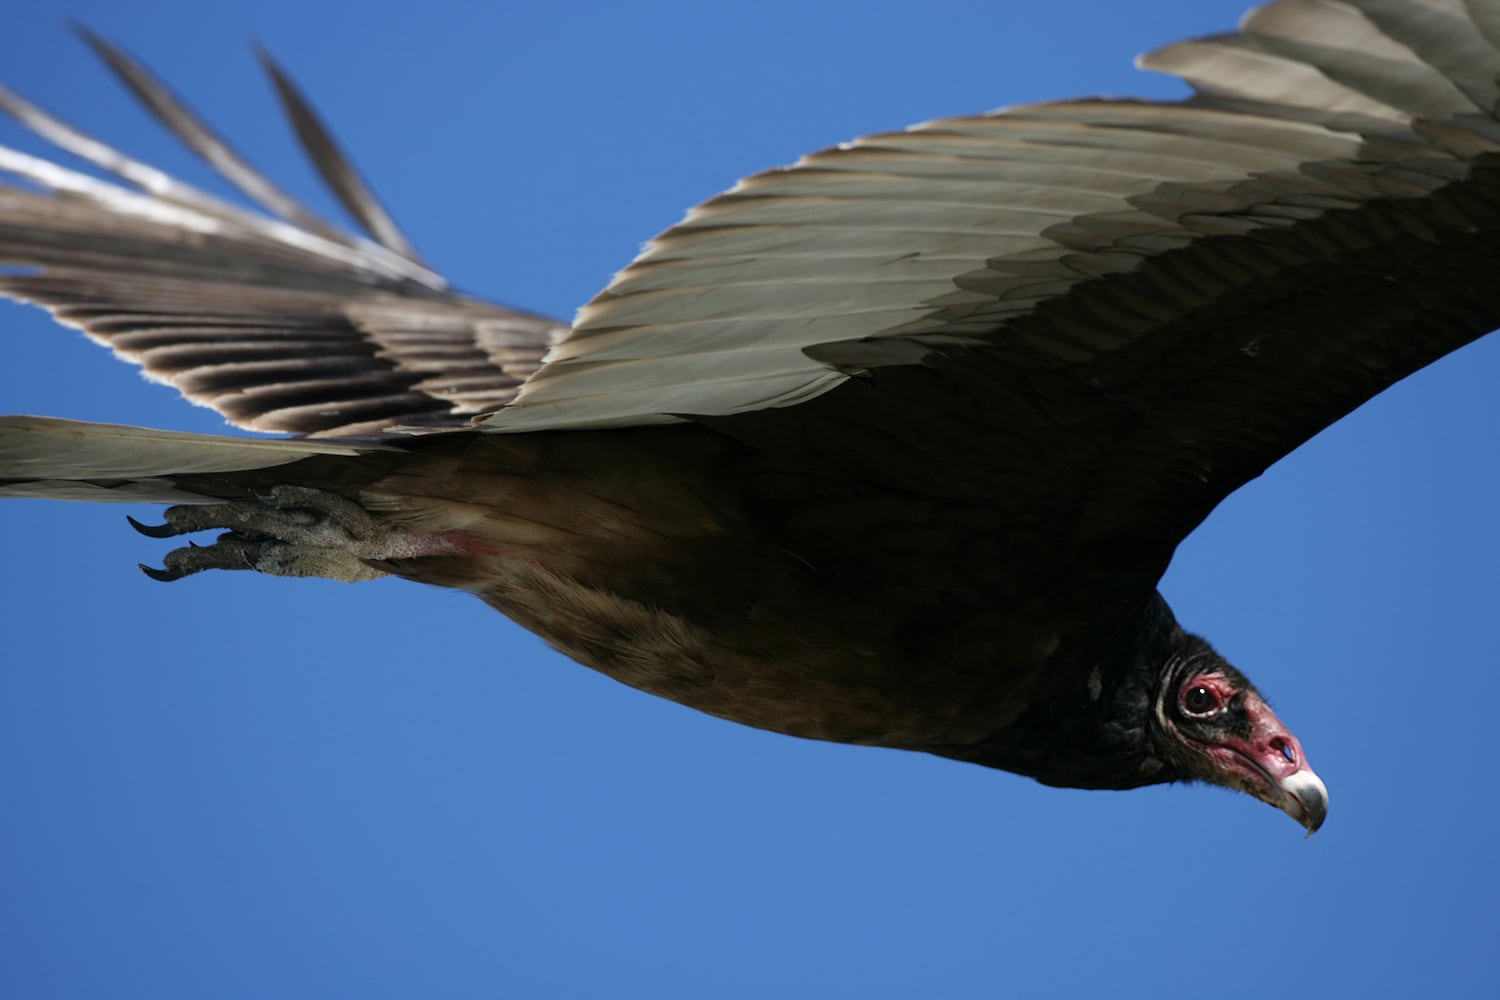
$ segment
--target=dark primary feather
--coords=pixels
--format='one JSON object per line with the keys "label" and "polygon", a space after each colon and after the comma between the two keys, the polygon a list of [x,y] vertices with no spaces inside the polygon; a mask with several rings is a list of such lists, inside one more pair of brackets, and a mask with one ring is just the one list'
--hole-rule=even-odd
{"label": "dark primary feather", "polygon": [[[146,193],[9,153],[0,165],[44,189],[0,188],[0,259],[40,270],[0,277],[0,291],[39,303],[243,427],[380,439],[353,457],[278,446],[231,469],[213,461],[214,442],[155,433],[129,440],[68,424],[0,423],[0,493],[206,502],[172,511],[158,536],[227,527],[218,544],[171,553],[164,576],[235,567],[354,580],[382,572],[471,591],[580,661],[632,685],[730,719],[801,736],[923,750],[1087,788],[1198,778],[1245,790],[1317,828],[1327,797],[1297,744],[1245,677],[1179,625],[1154,589],[1176,546],[1228,493],[1381,389],[1500,324],[1499,15],[1494,0],[1283,0],[1250,14],[1238,33],[1174,45],[1145,59],[1195,85],[1187,102],[1070,101],[939,121],[853,141],[745,180],[662,234],[581,312],[574,328],[456,294],[425,268],[281,69],[265,63],[305,149],[372,243],[318,220],[278,191],[118,48],[89,41],[168,126],[265,210],[224,204],[100,145],[12,95],[0,103],[36,131]],[[37,438],[67,439],[74,458],[50,468]]]}
{"label": "dark primary feather", "polygon": [[287,78],[268,58],[264,62],[308,152],[346,207],[380,242],[378,246],[320,219],[270,182],[122,50],[85,31],[84,38],[167,127],[271,216],[221,201],[111,149],[2,88],[0,107],[43,136],[137,187],[145,194],[6,150],[0,167],[54,193],[0,185],[0,260],[45,268],[42,274],[0,275],[0,292],[43,305],[161,380],[247,429],[320,434],[369,434],[403,425],[414,431],[466,427],[470,416],[508,402],[565,326],[554,320],[460,295],[424,266]]}
{"label": "dark primary feather", "polygon": [[339,147],[316,113],[284,71],[264,50],[260,49],[257,53],[298,136],[320,175],[348,212],[382,245],[399,255],[414,261],[420,260],[414,247],[386,211]]}
{"label": "dark primary feather", "polygon": [[189,148],[258,205],[303,227],[338,240],[344,238],[338,232],[252,167],[230,145],[172,94],[170,90],[120,49],[86,29],[78,31],[84,40],[146,108]]}

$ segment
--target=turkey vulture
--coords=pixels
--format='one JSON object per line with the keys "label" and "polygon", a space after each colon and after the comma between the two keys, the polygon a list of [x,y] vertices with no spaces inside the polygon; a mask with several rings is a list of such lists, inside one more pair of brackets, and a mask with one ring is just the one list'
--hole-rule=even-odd
{"label": "turkey vulture", "polygon": [[791,735],[928,752],[1087,789],[1199,779],[1252,793],[1316,830],[1327,796],[1299,746],[1248,680],[1175,620],[1155,587],[1177,544],[1228,494],[1359,402],[1500,323],[1500,294],[1484,272],[1494,260],[1500,10],[1492,3],[1282,1],[1253,13],[1237,34],[1170,46],[1145,61],[1187,79],[1198,95],[1178,104],[1099,100],[1028,106],[867,137],[746,180],[660,236],[567,326],[457,293],[424,265],[277,66],[266,66],[306,149],[368,237],[345,234],[281,193],[118,48],[88,40],[137,95],[265,212],[223,202],[112,151],[13,94],[0,100],[23,124],[117,176],[124,185],[7,151],[0,166],[22,181],[0,190],[0,260],[23,269],[0,275],[0,292],[42,306],[241,427],[296,434],[293,441],[212,437],[23,417],[0,423],[0,495],[173,503],[153,537],[224,531],[213,543],[174,549],[151,575],[171,580],[212,568],[353,580],[389,575],[471,591],[572,657],[626,683],[722,717]]}

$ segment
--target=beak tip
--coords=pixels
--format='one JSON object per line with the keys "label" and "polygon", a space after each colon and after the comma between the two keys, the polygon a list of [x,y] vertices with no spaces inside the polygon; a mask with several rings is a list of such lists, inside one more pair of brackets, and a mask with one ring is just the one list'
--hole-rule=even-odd
{"label": "beak tip", "polygon": [[1307,837],[1318,831],[1326,819],[1328,808],[1328,794],[1326,786],[1316,774],[1307,768],[1292,773],[1278,783],[1283,796],[1283,809],[1307,829]]}

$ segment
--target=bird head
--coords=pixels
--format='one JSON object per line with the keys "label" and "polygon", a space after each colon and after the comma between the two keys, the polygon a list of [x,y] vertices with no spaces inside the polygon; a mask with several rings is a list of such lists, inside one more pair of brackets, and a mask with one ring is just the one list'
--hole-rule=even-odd
{"label": "bird head", "polygon": [[1052,786],[1096,789],[1126,789],[1161,783],[1202,781],[1242,791],[1287,813],[1312,834],[1325,822],[1328,804],[1327,788],[1308,764],[1301,744],[1275,714],[1255,686],[1205,640],[1180,628],[1165,601],[1157,594],[1142,607],[1126,637],[1106,636],[1098,644],[1109,650],[1102,659],[1088,653],[1070,655],[1079,668],[1053,676],[1067,678],[997,733],[972,744],[933,750],[943,755],[1023,774]]}
{"label": "bird head", "polygon": [[1205,639],[1180,631],[1175,653],[1165,662],[1146,729],[1157,756],[1176,780],[1199,780],[1242,791],[1287,813],[1307,829],[1309,836],[1323,824],[1329,803],[1326,786],[1309,765],[1299,740],[1291,734],[1250,681],[1214,651]]}

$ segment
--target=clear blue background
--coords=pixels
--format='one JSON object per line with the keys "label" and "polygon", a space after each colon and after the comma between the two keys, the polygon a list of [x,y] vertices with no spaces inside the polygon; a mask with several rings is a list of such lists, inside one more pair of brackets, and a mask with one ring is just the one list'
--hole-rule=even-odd
{"label": "clear blue background", "polygon": [[[394,582],[350,586],[223,575],[162,587],[134,569],[164,550],[125,527],[122,509],[7,502],[0,514],[0,997],[496,997],[1493,996],[1500,959],[1494,854],[1500,532],[1495,525],[1500,343],[1481,343],[1395,388],[1231,498],[1182,548],[1163,587],[1184,622],[1208,635],[1267,691],[1332,789],[1332,818],[1308,843],[1288,818],[1242,796],[1187,787],[1103,794],[1045,789],[1021,778],[916,755],[802,742],[734,726],[634,692],[568,662],[468,597]],[[421,248],[462,287],[566,317],[632,257],[637,244],[740,176],[861,133],[1028,100],[1099,93],[1178,95],[1177,85],[1129,70],[1136,51],[1234,24],[1241,7],[1231,0],[863,3],[541,3],[82,2],[67,13],[128,45],[295,191],[313,192],[248,53],[252,36],[272,47],[316,100]],[[0,409],[207,431],[223,426],[31,309],[0,308]],[[0,10],[0,79],[137,154],[202,178],[122,96],[50,11],[15,3]]]}

